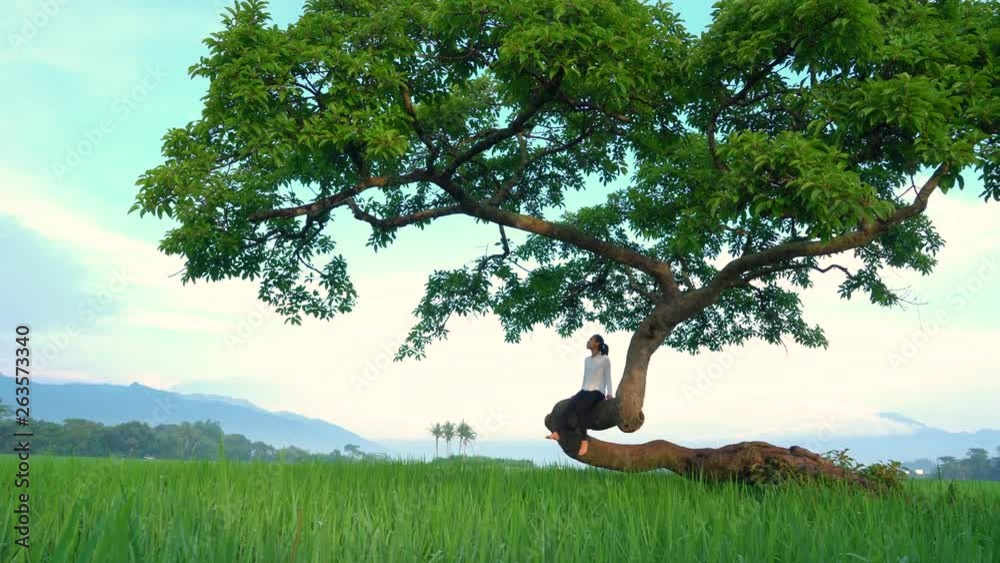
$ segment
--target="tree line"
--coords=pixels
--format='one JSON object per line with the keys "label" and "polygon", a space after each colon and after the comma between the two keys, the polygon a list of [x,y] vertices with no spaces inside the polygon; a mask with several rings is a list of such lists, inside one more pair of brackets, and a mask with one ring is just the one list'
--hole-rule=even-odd
{"label": "tree line", "polygon": [[456,424],[450,421],[442,423],[434,423],[427,429],[435,439],[435,457],[439,456],[439,441],[443,438],[446,442],[446,455],[451,456],[451,441],[457,438],[459,447],[459,455],[463,455],[463,450],[467,451],[468,445],[477,438],[477,432],[468,424],[463,420]]}
{"label": "tree line", "polygon": [[[44,454],[66,456],[178,459],[186,460],[223,458],[241,461],[336,461],[380,457],[384,454],[364,453],[357,444],[346,444],[342,451],[336,449],[328,453],[315,453],[293,446],[278,448],[260,441],[254,441],[241,434],[225,434],[218,422],[209,420],[176,424],[167,424],[150,427],[147,423],[135,421],[112,425],[81,419],[67,419],[60,423],[38,420],[31,420],[31,451]],[[6,405],[0,404],[0,433],[9,436],[22,429],[15,421],[3,415]]]}
{"label": "tree line", "polygon": [[990,457],[987,449],[979,448],[972,448],[968,450],[965,458],[960,459],[953,456],[944,456],[937,458],[936,462],[926,458],[919,459],[905,465],[909,470],[922,469],[925,477],[940,477],[944,479],[971,480],[987,480],[1000,481],[1000,447],[997,447],[997,457]]}

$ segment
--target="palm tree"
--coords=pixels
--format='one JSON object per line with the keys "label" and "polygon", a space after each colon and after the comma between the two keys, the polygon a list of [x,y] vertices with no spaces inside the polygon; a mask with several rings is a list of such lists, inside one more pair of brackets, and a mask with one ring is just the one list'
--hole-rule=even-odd
{"label": "palm tree", "polygon": [[455,424],[449,421],[447,421],[443,424],[442,429],[443,436],[446,440],[447,455],[450,456],[450,444],[452,440],[456,435],[456,428]]}
{"label": "palm tree", "polygon": [[466,446],[467,450],[471,442],[475,441],[478,437],[477,432],[470,425],[468,435],[466,438]]}
{"label": "palm tree", "polygon": [[462,419],[456,426],[455,432],[458,444],[459,455],[463,455],[463,450],[465,442],[465,438],[469,427]]}
{"label": "palm tree", "polygon": [[439,440],[443,435],[443,425],[440,423],[434,423],[429,429],[430,433],[435,437],[435,457],[438,457],[438,448]]}
{"label": "palm tree", "polygon": [[470,442],[476,439],[476,433],[474,429],[463,420],[462,419],[456,430],[459,439],[460,449],[460,454],[464,446],[467,454],[467,448]]}

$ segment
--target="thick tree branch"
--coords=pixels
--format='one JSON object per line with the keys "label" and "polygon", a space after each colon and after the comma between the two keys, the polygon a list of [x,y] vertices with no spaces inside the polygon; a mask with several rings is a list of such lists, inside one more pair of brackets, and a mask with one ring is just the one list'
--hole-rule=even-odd
{"label": "thick tree branch", "polygon": [[743,281],[743,274],[783,263],[799,257],[821,256],[834,254],[863,246],[886,232],[892,227],[923,212],[926,208],[930,196],[950,170],[949,165],[945,163],[939,166],[931,177],[919,191],[915,201],[909,205],[897,209],[889,218],[872,223],[866,222],[858,229],[824,241],[813,240],[788,242],[737,258],[728,263],[709,284],[697,291],[686,294],[688,306],[679,311],[683,318],[714,303],[725,289]]}
{"label": "thick tree branch", "polygon": [[[655,305],[652,312],[640,322],[630,341],[626,354],[622,377],[612,400],[599,402],[594,408],[591,420],[587,427],[598,430],[608,429],[616,426],[622,431],[628,433],[634,432],[643,426],[645,418],[642,410],[644,402],[646,380],[651,356],[669,336],[675,325],[664,321],[673,305],[660,299]],[[570,400],[564,399],[555,404],[550,414],[545,417],[545,426],[555,432],[554,421],[560,418]]]}
{"label": "thick tree branch", "polygon": [[689,478],[722,481],[733,480],[749,484],[764,482],[778,482],[782,479],[793,479],[800,476],[850,482],[872,490],[876,485],[859,474],[845,470],[819,455],[799,446],[784,448],[764,442],[742,442],[717,448],[689,448],[664,440],[655,440],[641,444],[613,444],[590,436],[588,453],[579,457],[574,436],[561,437],[560,444],[569,457],[592,466],[623,472],[637,472],[664,469]]}
{"label": "thick tree branch", "polygon": [[505,210],[477,201],[467,194],[447,176],[440,175],[432,180],[445,191],[454,197],[467,214],[476,217],[564,242],[626,265],[645,271],[656,279],[662,291],[670,298],[679,296],[680,292],[672,273],[670,265],[629,248],[605,241],[582,232],[571,224],[551,222],[535,217]]}

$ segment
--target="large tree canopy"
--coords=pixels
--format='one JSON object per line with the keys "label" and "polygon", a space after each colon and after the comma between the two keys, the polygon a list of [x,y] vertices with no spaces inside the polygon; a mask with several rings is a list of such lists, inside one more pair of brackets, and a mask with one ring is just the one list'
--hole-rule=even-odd
{"label": "large tree canopy", "polygon": [[[455,214],[498,225],[499,251],[469,267],[433,273],[417,308],[418,320],[396,358],[422,357],[427,343],[446,336],[449,315],[495,314],[511,342],[540,324],[567,336],[588,322],[634,333],[616,398],[599,406],[598,427],[632,432],[641,427],[647,365],[659,345],[694,352],[761,339],[775,344],[788,337],[805,346],[826,346],[824,332],[804,320],[796,289],[809,287],[814,275],[841,275],[843,298],[861,292],[878,305],[893,306],[900,298],[881,278],[887,267],[931,272],[942,241],[923,212],[933,192],[964,187],[963,172],[981,176],[986,200],[1000,200],[997,61],[1000,9],[994,0],[719,0],[712,9],[713,23],[698,37],[686,31],[669,4],[614,0],[307,0],[299,20],[283,29],[271,24],[265,1],[240,1],[224,18],[224,28],[204,41],[210,51],[189,72],[210,81],[200,119],[169,131],[163,141],[164,163],[143,174],[133,211],[171,217],[179,223],[162,240],[161,251],[185,257],[184,280],[259,279],[260,297],[296,324],[305,314],[324,319],[352,310],[357,296],[345,263],[327,229],[335,218],[370,223],[372,249],[390,246],[401,230]],[[810,472],[826,471],[813,453],[752,442],[715,450],[689,450],[663,441],[630,447],[593,440],[584,462],[628,471],[664,466],[678,471],[744,475],[747,466],[777,459]],[[567,212],[564,203],[568,190],[582,190],[596,174],[603,184],[624,180],[602,203]],[[839,253],[854,253],[852,268],[823,260]],[[522,243],[508,238],[506,228],[528,233]]]}

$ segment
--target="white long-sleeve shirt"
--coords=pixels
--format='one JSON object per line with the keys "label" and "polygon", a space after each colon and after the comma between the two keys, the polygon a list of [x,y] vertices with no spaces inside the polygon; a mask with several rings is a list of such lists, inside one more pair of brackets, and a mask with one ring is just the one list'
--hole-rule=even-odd
{"label": "white long-sleeve shirt", "polygon": [[583,381],[581,389],[602,391],[606,396],[611,395],[612,391],[610,360],[607,355],[599,354],[585,357],[585,361]]}

